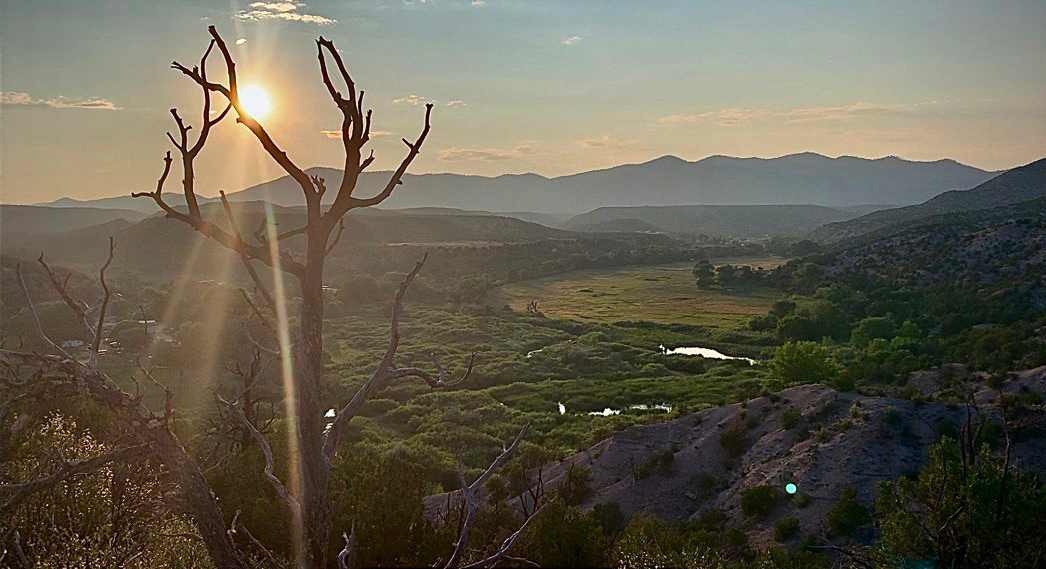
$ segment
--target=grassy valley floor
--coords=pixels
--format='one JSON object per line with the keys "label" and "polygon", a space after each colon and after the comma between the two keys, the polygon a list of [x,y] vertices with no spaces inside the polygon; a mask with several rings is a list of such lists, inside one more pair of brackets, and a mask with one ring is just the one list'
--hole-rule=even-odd
{"label": "grassy valley floor", "polygon": [[[538,308],[547,316],[589,322],[645,321],[666,324],[681,324],[696,325],[724,331],[736,329],[752,316],[765,314],[772,304],[781,297],[781,292],[767,289],[729,291],[697,289],[691,271],[693,262],[574,271],[550,277],[509,284],[498,289],[492,295],[491,302],[507,304],[517,311],[523,311],[531,300],[538,300]],[[746,265],[763,268],[774,268],[787,260],[779,257],[760,258],[716,259],[715,264]]]}

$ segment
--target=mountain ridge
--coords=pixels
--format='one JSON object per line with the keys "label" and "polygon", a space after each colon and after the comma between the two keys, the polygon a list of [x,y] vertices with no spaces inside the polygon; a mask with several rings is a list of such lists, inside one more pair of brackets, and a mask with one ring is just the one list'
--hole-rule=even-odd
{"label": "mountain ridge", "polygon": [[1046,157],[1010,170],[967,190],[943,192],[919,204],[877,211],[849,220],[826,224],[810,233],[810,239],[826,243],[833,243],[874,233],[882,233],[892,227],[899,229],[913,226],[939,215],[991,209],[1027,202],[1046,196]]}
{"label": "mountain ridge", "polygon": [[[809,152],[767,158],[712,155],[692,162],[671,154],[644,161],[554,177],[530,173],[489,176],[448,173],[405,174],[403,184],[384,205],[399,208],[432,206],[494,211],[528,211],[544,213],[579,213],[606,206],[658,205],[779,205],[814,204],[836,208],[871,203],[914,204],[951,189],[969,189],[997,174],[947,159],[932,161],[913,161],[891,156],[872,159],[848,156],[831,157]],[[279,205],[300,205],[303,201],[299,187],[289,176],[283,176],[228,194],[231,201],[267,199]],[[360,195],[372,195],[381,191],[390,173],[386,171],[362,173],[356,192]],[[340,170],[316,165],[305,171],[326,178],[328,188],[340,184]],[[152,205],[132,205],[128,198],[104,198],[107,207],[138,209]],[[62,207],[71,202],[67,197],[43,205]],[[102,200],[76,202],[81,206]],[[177,200],[178,192],[170,192],[171,200]]]}

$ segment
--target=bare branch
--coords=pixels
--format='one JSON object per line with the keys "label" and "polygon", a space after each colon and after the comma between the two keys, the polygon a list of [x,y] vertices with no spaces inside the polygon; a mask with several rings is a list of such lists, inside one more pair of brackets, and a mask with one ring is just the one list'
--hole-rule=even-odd
{"label": "bare branch", "polygon": [[13,540],[14,550],[20,563],[21,563],[24,568],[29,569],[33,566],[26,556],[21,544],[21,536],[18,530],[13,531]]}
{"label": "bare branch", "polygon": [[74,461],[67,461],[60,459],[58,472],[23,483],[6,484],[0,487],[0,495],[7,495],[6,499],[0,503],[0,513],[10,514],[25,500],[34,493],[49,489],[73,476],[92,472],[101,468],[112,462],[123,462],[143,456],[147,450],[147,445],[137,445],[108,452],[89,459]]}
{"label": "bare branch", "polygon": [[83,326],[85,330],[85,337],[89,342],[93,336],[93,330],[88,318],[87,313],[90,308],[81,300],[73,298],[68,288],[70,278],[73,273],[69,273],[64,280],[60,280],[57,275],[46,262],[42,252],[37,260],[38,264],[43,268],[50,280],[53,288],[59,295],[65,303],[74,313],[77,319]]}
{"label": "bare branch", "polygon": [[470,376],[474,366],[476,356],[476,352],[472,352],[466,370],[460,378],[448,381],[449,371],[441,365],[435,354],[430,355],[436,367],[437,372],[435,376],[425,370],[417,367],[396,368],[390,372],[393,377],[407,377],[409,376],[421,378],[432,388],[446,388],[456,386],[466,381]]}
{"label": "bare branch", "polygon": [[[245,241],[239,233],[229,233],[213,223],[205,220],[198,213],[188,215],[178,211],[165,202],[162,197],[162,188],[170,170],[171,161],[170,152],[166,153],[164,160],[165,166],[155,192],[142,192],[132,193],[130,197],[150,197],[166,213],[167,217],[175,219],[187,224],[197,231],[233,251],[252,260],[258,260],[271,267],[275,266],[274,262],[267,248],[251,244]],[[297,275],[303,271],[304,267],[284,251],[280,251],[279,256],[280,260],[279,267],[286,272]],[[186,160],[183,155],[183,166],[190,162]],[[192,180],[187,176],[186,180]]]}
{"label": "bare branch", "polygon": [[332,252],[340,240],[344,232],[345,227],[343,219],[339,220],[338,229],[333,240],[328,244],[325,254],[328,255]]}
{"label": "bare branch", "polygon": [[340,550],[337,556],[337,560],[339,569],[352,569],[356,546],[357,537],[355,523],[353,523],[349,536],[343,533],[342,536],[345,544],[342,550]]}
{"label": "bare branch", "polygon": [[355,198],[350,195],[339,195],[331,209],[326,215],[330,226],[331,220],[339,219],[351,209],[374,206],[381,203],[390,196],[398,185],[402,184],[402,177],[418,154],[431,128],[431,113],[434,105],[428,102],[425,113],[424,126],[417,140],[413,143],[403,139],[404,143],[408,146],[409,152],[392,175],[384,189],[378,194],[369,198]]}
{"label": "bare branch", "polygon": [[543,510],[544,504],[535,510],[531,515],[527,517],[518,529],[504,540],[502,544],[496,552],[489,557],[465,566],[464,569],[479,569],[489,567],[493,567],[499,560],[507,560],[532,567],[541,567],[536,563],[527,559],[519,557],[509,556],[508,553],[518,539],[524,532],[532,520]]}
{"label": "bare branch", "polygon": [[93,368],[97,365],[97,360],[103,335],[103,327],[107,312],[108,305],[111,297],[111,291],[106,280],[106,272],[113,261],[115,245],[114,238],[110,236],[109,241],[109,251],[107,259],[101,268],[99,274],[99,280],[103,289],[104,295],[100,307],[89,359],[89,366]]}
{"label": "bare branch", "polygon": [[263,471],[267,480],[279,497],[288,508],[295,519],[301,519],[302,513],[302,507],[298,499],[291,494],[283,483],[274,473],[274,461],[272,449],[268,441],[255,425],[250,422],[236,401],[230,402],[217,395],[218,400],[229,409],[241,424],[245,431],[249,433],[255,445],[262,453],[265,460],[265,465]]}
{"label": "bare branch", "polygon": [[228,531],[230,538],[241,532],[247,537],[249,542],[266,556],[273,567],[279,567],[283,565],[272,552],[261,543],[243,524],[239,522],[239,518],[241,511],[237,510],[234,515]]}
{"label": "bare branch", "polygon": [[199,69],[190,69],[174,61],[172,67],[189,77],[204,89],[222,94],[237,113],[238,117],[237,122],[246,126],[257,138],[265,150],[301,187],[306,197],[306,202],[311,202],[317,195],[307,174],[292,161],[283,150],[279,148],[261,124],[244,109],[239,98],[235,63],[225,42],[213,25],[208,27],[208,31],[212,38],[212,42],[219,48],[225,62],[228,79],[228,87],[209,81]]}
{"label": "bare branch", "polygon": [[38,333],[42,340],[51,346],[59,353],[69,360],[75,362],[75,359],[48,336],[43,327],[40,318],[23,277],[20,263],[16,267],[16,272],[20,287],[33,317],[34,323]]}
{"label": "bare branch", "polygon": [[323,448],[324,455],[328,463],[333,458],[335,451],[343,436],[349,422],[373,391],[387,379],[394,368],[393,362],[400,342],[399,329],[399,321],[402,311],[402,300],[407,290],[420,271],[427,259],[427,253],[417,263],[400,284],[393,303],[391,319],[389,344],[383,357],[377,368],[363,385],[358,389],[349,402],[344,405],[338,412],[326,435]]}
{"label": "bare branch", "polygon": [[[529,429],[528,423],[520,431],[510,445],[499,454],[483,473],[470,484],[463,487],[461,491],[465,509],[465,516],[459,531],[459,537],[452,554],[443,569],[451,569],[456,567],[462,556],[468,543],[470,530],[476,513],[479,507],[477,492],[486,482],[512,455]],[[516,538],[540,509],[539,507],[534,513],[525,520],[523,526],[503,543],[500,553],[491,557],[489,562],[496,561],[510,549]]]}
{"label": "bare branch", "polygon": [[[252,259],[245,251],[241,250],[239,254],[242,263],[249,275],[255,285],[255,289],[264,300],[269,309],[275,312],[275,302],[257,273],[252,264]],[[223,208],[227,218],[230,228],[237,239],[241,241],[244,241],[235,218],[232,211],[231,206],[224,191],[220,191],[219,193]]]}

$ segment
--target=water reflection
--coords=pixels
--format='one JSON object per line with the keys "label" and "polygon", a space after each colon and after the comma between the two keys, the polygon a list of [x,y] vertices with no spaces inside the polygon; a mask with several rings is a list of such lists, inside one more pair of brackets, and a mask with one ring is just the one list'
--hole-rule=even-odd
{"label": "water reflection", "polygon": [[711,348],[699,347],[680,347],[668,349],[663,345],[659,345],[659,351],[666,355],[678,355],[699,356],[710,359],[731,360],[738,360],[747,361],[751,366],[757,362],[751,358],[728,355]]}
{"label": "water reflection", "polygon": [[[673,410],[672,406],[666,403],[659,403],[650,405],[646,404],[635,404],[627,407],[628,410],[645,411],[660,411],[669,413]],[[607,417],[622,414],[622,409],[606,407],[601,411],[588,411],[586,415]],[[567,411],[566,404],[556,401],[557,410],[560,415],[565,415]]]}

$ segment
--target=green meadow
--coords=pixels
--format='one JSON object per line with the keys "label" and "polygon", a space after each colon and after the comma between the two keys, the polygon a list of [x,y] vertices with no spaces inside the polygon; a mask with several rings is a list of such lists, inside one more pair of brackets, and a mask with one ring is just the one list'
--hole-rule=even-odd
{"label": "green meadow", "polygon": [[[507,304],[517,311],[523,311],[531,300],[537,300],[539,310],[547,316],[589,322],[646,321],[667,324],[677,323],[702,326],[719,330],[735,329],[753,316],[765,314],[772,304],[781,298],[781,292],[769,288],[731,291],[697,289],[691,271],[693,262],[573,271],[555,276],[509,284],[497,289],[492,296],[494,302]],[[776,257],[735,259],[717,259],[715,263],[771,268],[781,265],[786,260]]]}

